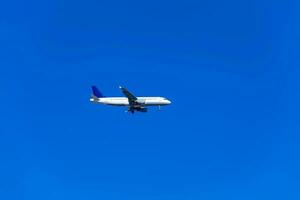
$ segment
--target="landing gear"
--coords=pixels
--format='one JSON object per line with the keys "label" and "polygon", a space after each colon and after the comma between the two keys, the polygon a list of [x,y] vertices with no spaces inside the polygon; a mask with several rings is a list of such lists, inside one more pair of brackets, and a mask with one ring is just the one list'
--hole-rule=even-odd
{"label": "landing gear", "polygon": [[126,110],[125,113],[130,113],[134,114],[136,112],[133,110]]}
{"label": "landing gear", "polygon": [[130,108],[129,106],[128,110],[124,111],[127,113],[131,113],[134,114],[135,113],[135,109],[134,108]]}

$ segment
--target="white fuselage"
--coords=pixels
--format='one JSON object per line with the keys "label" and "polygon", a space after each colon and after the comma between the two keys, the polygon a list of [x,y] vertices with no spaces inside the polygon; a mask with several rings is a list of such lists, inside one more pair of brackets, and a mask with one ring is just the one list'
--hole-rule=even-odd
{"label": "white fuselage", "polygon": [[[95,103],[99,103],[108,105],[119,106],[130,106],[128,98],[124,97],[107,97],[103,98],[91,98],[90,101]],[[171,100],[170,102],[168,99],[161,97],[137,97],[137,102],[142,106],[162,106],[171,104]]]}

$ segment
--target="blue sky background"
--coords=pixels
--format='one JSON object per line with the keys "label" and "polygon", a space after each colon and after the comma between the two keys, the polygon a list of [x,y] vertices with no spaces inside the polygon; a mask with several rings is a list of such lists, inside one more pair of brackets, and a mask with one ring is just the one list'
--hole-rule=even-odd
{"label": "blue sky background", "polygon": [[[264,0],[156,1],[111,1],[103,2],[96,0],[77,1],[72,0],[30,1],[13,0],[0,2],[0,87],[1,91],[0,158],[0,199],[49,200],[72,199],[76,200],[97,199],[119,200],[183,199],[233,199],[300,199],[300,182],[299,89],[300,2],[295,0],[279,1]],[[174,103],[160,112],[154,108],[147,114],[127,115],[122,108],[107,107],[88,103],[92,83],[98,85],[106,96],[119,96],[118,85],[124,85],[137,95],[166,96]]]}

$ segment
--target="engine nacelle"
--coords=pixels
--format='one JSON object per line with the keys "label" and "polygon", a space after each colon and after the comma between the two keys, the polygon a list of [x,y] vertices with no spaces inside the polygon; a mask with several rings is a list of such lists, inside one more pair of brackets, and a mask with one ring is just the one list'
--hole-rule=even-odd
{"label": "engine nacelle", "polygon": [[135,109],[140,112],[147,112],[148,110],[148,109],[144,107],[140,107],[140,108]]}

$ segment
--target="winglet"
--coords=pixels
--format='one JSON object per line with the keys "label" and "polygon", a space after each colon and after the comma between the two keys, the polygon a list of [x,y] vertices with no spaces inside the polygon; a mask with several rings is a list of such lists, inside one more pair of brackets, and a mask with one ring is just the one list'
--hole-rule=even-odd
{"label": "winglet", "polygon": [[102,98],[105,97],[99,90],[96,86],[92,86],[93,97],[94,96],[98,98]]}

